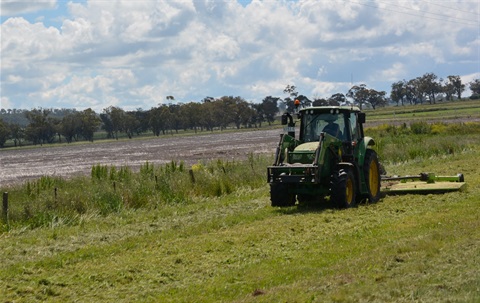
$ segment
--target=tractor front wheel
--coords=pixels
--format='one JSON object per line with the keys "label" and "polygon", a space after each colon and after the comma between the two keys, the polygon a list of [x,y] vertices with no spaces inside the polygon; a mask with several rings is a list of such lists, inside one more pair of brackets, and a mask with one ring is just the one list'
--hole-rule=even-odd
{"label": "tractor front wheel", "polygon": [[331,185],[331,194],[330,199],[333,204],[340,208],[347,208],[351,207],[355,205],[356,185],[354,173],[353,173],[352,169],[346,168],[341,168],[343,169],[336,170],[332,176]]}
{"label": "tractor front wheel", "polygon": [[283,183],[271,183],[270,186],[271,206],[286,207],[295,205],[295,195],[290,193],[289,192],[288,185]]}

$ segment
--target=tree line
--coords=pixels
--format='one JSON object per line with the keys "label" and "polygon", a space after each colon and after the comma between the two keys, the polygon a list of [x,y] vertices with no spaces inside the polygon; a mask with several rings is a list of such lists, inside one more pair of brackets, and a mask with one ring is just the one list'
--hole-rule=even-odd
{"label": "tree line", "polygon": [[[65,142],[69,143],[82,140],[93,141],[96,133],[101,130],[105,133],[105,138],[118,139],[120,132],[130,138],[149,132],[157,136],[169,133],[177,133],[181,130],[206,131],[212,131],[216,129],[224,130],[228,127],[242,128],[261,127],[263,123],[272,124],[279,109],[278,103],[280,98],[268,96],[263,99],[261,103],[248,102],[241,97],[225,96],[220,98],[206,97],[200,102],[162,104],[149,110],[138,109],[133,111],[127,111],[115,106],[110,106],[98,114],[91,109],[80,111],[70,109],[58,110],[49,109],[15,110],[6,111],[2,110],[0,122],[0,147],[4,146],[7,140],[12,140],[14,146],[19,146],[27,142],[35,145],[39,145],[56,142]],[[174,101],[173,97],[169,96],[169,101]],[[21,119],[11,119],[16,117],[21,117]],[[20,120],[22,124],[15,120]]]}
{"label": "tree line", "polygon": [[[248,102],[241,97],[225,96],[218,98],[206,97],[201,102],[175,103],[174,96],[166,96],[168,104],[161,104],[148,110],[139,109],[131,111],[126,111],[119,107],[113,106],[106,108],[99,114],[90,109],[79,111],[72,109],[60,109],[0,110],[0,147],[4,147],[7,140],[11,140],[14,146],[19,146],[27,142],[36,145],[56,142],[93,141],[96,133],[101,130],[105,133],[104,137],[118,139],[120,133],[130,138],[149,132],[156,136],[177,133],[181,130],[206,131],[223,130],[229,127],[261,128],[263,123],[273,123],[278,112],[284,110],[293,111],[295,100],[299,100],[302,106],[316,106],[352,104],[361,107],[367,106],[374,109],[392,103],[397,105],[412,104],[435,103],[439,100],[461,99],[466,87],[458,76],[448,76],[446,80],[440,79],[433,73],[428,73],[415,79],[398,81],[392,84],[392,88],[389,98],[385,91],[378,91],[363,84],[353,85],[346,94],[337,93],[327,98],[315,97],[311,99],[298,93],[295,85],[287,85],[283,92],[288,96],[284,98],[267,96],[259,103]],[[472,94],[471,98],[480,98],[480,79],[476,79],[468,84]]]}

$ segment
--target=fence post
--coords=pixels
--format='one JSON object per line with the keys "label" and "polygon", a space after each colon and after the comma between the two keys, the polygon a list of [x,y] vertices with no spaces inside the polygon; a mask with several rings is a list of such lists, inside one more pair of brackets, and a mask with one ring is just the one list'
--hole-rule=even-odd
{"label": "fence post", "polygon": [[2,216],[6,224],[8,225],[8,192],[4,192],[3,195],[3,201]]}
{"label": "fence post", "polygon": [[195,182],[195,178],[193,169],[190,169],[189,172],[190,178],[193,185]]}

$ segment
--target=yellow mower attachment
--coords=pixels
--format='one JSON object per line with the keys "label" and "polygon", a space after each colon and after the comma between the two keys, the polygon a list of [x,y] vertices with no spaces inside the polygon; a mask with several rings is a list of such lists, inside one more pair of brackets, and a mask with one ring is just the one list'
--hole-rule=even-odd
{"label": "yellow mower attachment", "polygon": [[442,193],[462,190],[465,186],[464,175],[460,173],[455,176],[437,176],[433,173],[420,173],[419,175],[407,176],[382,176],[381,180],[382,182],[381,189],[382,193],[389,194],[406,194],[410,193],[415,194]]}

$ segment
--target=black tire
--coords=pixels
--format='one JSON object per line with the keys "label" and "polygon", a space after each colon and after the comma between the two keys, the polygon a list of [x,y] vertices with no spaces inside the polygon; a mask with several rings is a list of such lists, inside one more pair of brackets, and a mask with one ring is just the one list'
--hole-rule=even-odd
{"label": "black tire", "polygon": [[374,150],[368,149],[366,151],[364,164],[362,170],[365,180],[367,189],[367,193],[361,196],[362,199],[368,199],[370,203],[376,203],[380,198],[381,193],[380,191],[381,179],[380,170],[380,166],[377,154]]}
{"label": "black tire", "polygon": [[356,186],[355,177],[352,169],[347,168],[343,168],[335,171],[332,176],[331,183],[331,194],[330,199],[333,204],[339,208],[349,208],[355,206]]}
{"label": "black tire", "polygon": [[270,186],[271,206],[276,207],[283,207],[294,206],[295,204],[295,195],[290,193],[289,194],[288,185],[283,183],[271,183]]}

